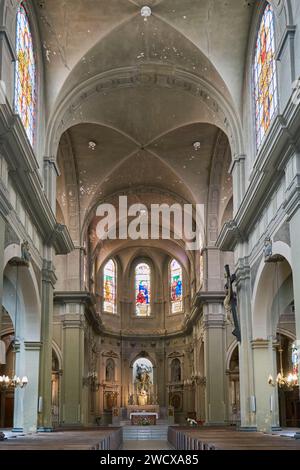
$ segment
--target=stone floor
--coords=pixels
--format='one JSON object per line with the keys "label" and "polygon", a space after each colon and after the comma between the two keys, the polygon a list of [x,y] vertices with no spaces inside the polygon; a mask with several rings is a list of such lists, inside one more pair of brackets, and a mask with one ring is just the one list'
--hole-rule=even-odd
{"label": "stone floor", "polygon": [[136,441],[130,440],[132,441],[124,441],[122,448],[122,450],[168,450],[173,449],[171,445],[166,441],[142,441],[140,440]]}

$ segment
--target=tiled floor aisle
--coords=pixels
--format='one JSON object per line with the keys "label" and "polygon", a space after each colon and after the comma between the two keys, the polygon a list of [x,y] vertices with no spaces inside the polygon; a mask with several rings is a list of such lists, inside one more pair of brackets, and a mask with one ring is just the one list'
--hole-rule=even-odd
{"label": "tiled floor aisle", "polygon": [[166,441],[146,441],[140,440],[136,441],[130,440],[132,441],[124,441],[123,445],[122,450],[171,450],[172,448],[168,442]]}

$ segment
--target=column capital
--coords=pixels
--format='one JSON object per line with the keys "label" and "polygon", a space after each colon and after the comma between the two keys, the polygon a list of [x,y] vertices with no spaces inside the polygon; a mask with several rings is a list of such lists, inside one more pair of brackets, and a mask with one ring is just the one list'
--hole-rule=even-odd
{"label": "column capital", "polygon": [[239,163],[244,162],[246,159],[246,155],[244,154],[236,154],[233,159],[228,171],[231,175],[235,168],[235,166]]}
{"label": "column capital", "polygon": [[55,171],[57,176],[60,176],[60,171],[56,161],[55,157],[51,157],[45,156],[44,159],[44,164],[49,165],[47,166],[52,167],[54,171]]}
{"label": "column capital", "polygon": [[28,351],[40,351],[42,344],[41,342],[24,342],[25,350]]}
{"label": "column capital", "polygon": [[84,329],[85,323],[85,318],[84,314],[78,313],[80,314],[65,314],[62,319],[63,329],[68,329],[72,328],[79,329]]}
{"label": "column capital", "polygon": [[57,277],[55,273],[55,269],[52,261],[44,260],[43,259],[42,278],[42,282],[48,283],[52,285],[53,289],[57,281]]}
{"label": "column capital", "polygon": [[253,350],[256,349],[265,349],[269,348],[270,344],[269,340],[267,339],[259,338],[251,341],[251,345]]}

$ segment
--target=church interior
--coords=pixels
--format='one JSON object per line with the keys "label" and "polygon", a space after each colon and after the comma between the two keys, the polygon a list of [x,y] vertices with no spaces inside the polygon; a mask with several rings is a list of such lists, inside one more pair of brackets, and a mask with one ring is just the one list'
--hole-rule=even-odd
{"label": "church interior", "polygon": [[[151,448],[158,449],[300,449],[300,241],[300,1],[286,0],[0,0],[0,304],[0,450],[61,448],[111,450]],[[190,219],[191,230],[182,230],[182,224]],[[104,218],[111,211],[116,215],[113,221]],[[152,217],[153,207],[160,210],[159,217]],[[110,229],[102,236],[101,227]]]}

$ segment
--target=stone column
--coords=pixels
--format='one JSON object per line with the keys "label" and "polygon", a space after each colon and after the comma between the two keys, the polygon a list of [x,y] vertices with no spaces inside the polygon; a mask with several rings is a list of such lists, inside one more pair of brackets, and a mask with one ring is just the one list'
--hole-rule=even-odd
{"label": "stone column", "polygon": [[42,275],[42,307],[41,330],[41,340],[42,342],[40,368],[39,395],[39,431],[47,432],[52,430],[52,425],[51,402],[52,401],[51,392],[52,364],[52,350],[53,328],[53,295],[56,278],[53,265],[51,261],[44,260]]}
{"label": "stone column", "polygon": [[16,363],[16,375],[21,378],[25,376],[26,372],[28,379],[28,384],[24,389],[17,388],[15,392],[14,409],[14,432],[18,432],[22,431],[26,433],[31,432],[36,432],[37,428],[38,412],[38,392],[39,370],[39,363],[41,343],[37,342],[22,342],[15,345]]}
{"label": "stone column", "polygon": [[250,270],[249,266],[240,266],[237,271],[237,288],[238,306],[241,335],[241,343],[239,346],[239,362],[240,384],[240,396],[241,418],[241,428],[246,431],[256,430],[255,408],[254,404],[255,400],[254,393],[253,370],[253,351],[251,347],[250,338],[252,338],[252,331],[251,308],[250,301],[251,297],[250,274]]}
{"label": "stone column", "polygon": [[[274,428],[279,428],[278,397],[276,381],[277,372],[275,355],[276,353],[273,344],[272,338],[267,340],[261,339],[252,340],[254,371],[255,397],[256,419],[257,431],[270,432]],[[269,376],[273,379],[272,383],[269,383]]]}
{"label": "stone column", "polygon": [[226,418],[225,389],[226,385],[225,366],[225,321],[223,304],[217,302],[215,303],[205,303],[203,307],[204,313],[204,332],[205,354],[206,395],[206,420],[207,424],[215,425],[224,424]]}
{"label": "stone column", "polygon": [[37,342],[25,342],[24,346],[25,348],[25,370],[27,374],[29,382],[24,391],[23,409],[24,415],[24,427],[23,425],[24,432],[36,432],[37,428],[38,418],[38,399],[40,355],[41,343]]}
{"label": "stone column", "polygon": [[63,413],[62,420],[62,425],[83,426],[83,411],[82,407],[83,387],[84,363],[84,304],[69,303],[65,305],[66,312],[63,321],[63,366],[62,389],[62,409]]}

